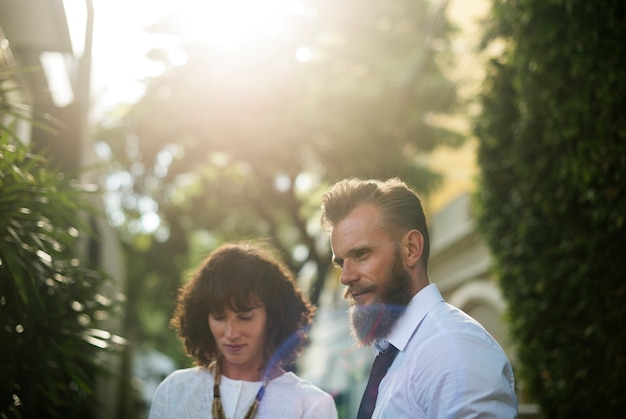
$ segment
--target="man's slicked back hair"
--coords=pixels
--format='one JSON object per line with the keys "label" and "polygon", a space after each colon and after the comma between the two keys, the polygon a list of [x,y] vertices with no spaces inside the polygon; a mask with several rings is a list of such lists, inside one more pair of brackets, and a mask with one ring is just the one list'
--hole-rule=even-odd
{"label": "man's slicked back hair", "polygon": [[398,178],[391,178],[384,181],[372,179],[366,180],[355,178],[348,178],[335,183],[322,197],[322,206],[321,223],[324,230],[329,233],[334,226],[345,218],[356,208],[362,205],[369,204],[373,205],[379,209],[385,226],[393,233],[404,233],[414,229],[420,231],[424,239],[424,247],[422,257],[422,264],[426,269],[429,256],[430,247],[428,230],[422,204],[417,194],[402,181]]}

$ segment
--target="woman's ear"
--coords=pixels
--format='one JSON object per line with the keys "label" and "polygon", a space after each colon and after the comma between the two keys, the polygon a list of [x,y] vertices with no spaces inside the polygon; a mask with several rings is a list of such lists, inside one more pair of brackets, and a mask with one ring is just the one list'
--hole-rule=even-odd
{"label": "woman's ear", "polygon": [[408,267],[413,268],[418,262],[421,258],[423,252],[424,246],[424,238],[422,234],[417,230],[411,230],[406,233],[403,242],[403,248],[405,260]]}

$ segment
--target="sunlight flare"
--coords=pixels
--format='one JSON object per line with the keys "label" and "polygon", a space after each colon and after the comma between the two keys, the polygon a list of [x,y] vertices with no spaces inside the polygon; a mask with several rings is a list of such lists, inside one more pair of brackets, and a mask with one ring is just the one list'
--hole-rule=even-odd
{"label": "sunlight flare", "polygon": [[233,49],[245,44],[266,39],[270,39],[280,34],[284,29],[284,17],[290,14],[298,13],[301,8],[298,1],[282,0],[267,0],[263,1],[253,0],[186,0],[176,4],[176,7],[184,27],[182,35],[185,39],[206,41],[216,46],[226,49]]}

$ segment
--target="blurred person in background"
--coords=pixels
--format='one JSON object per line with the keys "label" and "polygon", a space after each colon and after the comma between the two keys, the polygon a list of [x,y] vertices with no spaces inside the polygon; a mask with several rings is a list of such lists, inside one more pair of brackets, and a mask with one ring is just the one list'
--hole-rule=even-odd
{"label": "blurred person in background", "polygon": [[243,418],[273,419],[282,418],[337,419],[337,410],[332,396],[310,383],[283,369],[293,363],[301,351],[312,321],[313,307],[297,288],[293,276],[284,264],[260,247],[247,244],[226,244],[213,251],[194,274],[192,280],[180,289],[177,307],[171,323],[177,329],[188,355],[194,359],[196,367],[177,370],[164,379],[154,393],[149,419],[170,418]]}
{"label": "blurred person in background", "polygon": [[368,384],[362,399],[357,418],[415,419],[420,418],[513,418],[517,416],[517,402],[512,367],[500,345],[478,322],[460,310],[446,303],[435,284],[430,283],[427,268],[430,244],[427,226],[421,202],[417,194],[397,177],[385,181],[350,178],[337,182],[322,197],[322,226],[330,235],[334,263],[342,269],[340,280],[347,287],[345,296],[350,302],[350,323],[353,334],[360,344],[372,345],[376,355]]}

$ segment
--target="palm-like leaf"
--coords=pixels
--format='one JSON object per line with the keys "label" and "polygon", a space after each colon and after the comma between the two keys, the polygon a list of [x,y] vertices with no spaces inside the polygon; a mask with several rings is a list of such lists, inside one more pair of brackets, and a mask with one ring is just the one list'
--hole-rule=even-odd
{"label": "palm-like leaf", "polygon": [[88,204],[84,191],[49,168],[46,159],[32,153],[28,147],[13,138],[9,130],[0,131],[0,354],[0,417],[90,417],[95,405],[93,394],[96,379],[104,370],[96,358],[101,351],[111,349],[112,336],[105,332],[97,332],[97,319],[105,317],[113,305],[98,293],[106,279],[104,274],[89,266],[83,251],[89,237],[89,218],[96,214]]}

